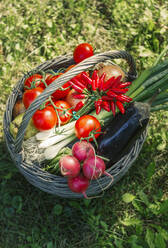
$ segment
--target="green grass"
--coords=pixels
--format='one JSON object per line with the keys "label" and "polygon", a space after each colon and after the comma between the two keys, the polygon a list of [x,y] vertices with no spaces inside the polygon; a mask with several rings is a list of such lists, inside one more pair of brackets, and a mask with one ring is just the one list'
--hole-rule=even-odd
{"label": "green grass", "polygon": [[0,248],[7,248],[11,247],[16,248],[73,248],[84,247],[95,248],[123,248],[166,248],[168,244],[168,148],[167,142],[168,138],[168,111],[162,111],[151,115],[148,137],[136,162],[124,177],[114,186],[107,191],[102,198],[90,200],[66,200],[43,192],[29,184],[19,172],[11,160],[4,143],[2,129],[3,114],[7,98],[12,88],[22,76],[26,72],[42,62],[62,54],[70,53],[78,43],[87,41],[96,48],[96,52],[119,49],[127,50],[134,56],[139,73],[153,64],[157,57],[167,45],[168,35],[167,29],[168,25],[168,12],[166,0],[152,0],[148,1],[142,0],[123,1],[119,0],[82,0],[78,1],[72,0],[42,0],[29,1],[18,0],[0,0],[0,119]]}

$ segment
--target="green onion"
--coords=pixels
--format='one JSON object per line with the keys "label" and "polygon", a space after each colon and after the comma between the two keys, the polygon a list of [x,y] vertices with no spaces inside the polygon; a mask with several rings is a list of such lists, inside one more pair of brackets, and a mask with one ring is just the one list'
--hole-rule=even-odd
{"label": "green onion", "polygon": [[144,90],[140,93],[133,96],[135,101],[139,101],[143,100],[147,98],[150,98],[151,94],[152,96],[154,92],[155,93],[158,89],[162,89],[162,87],[164,87],[166,82],[168,88],[168,73],[167,75],[163,77],[163,78],[158,81],[157,80],[154,84],[153,82],[153,85],[146,89],[144,87]]}
{"label": "green onion", "polygon": [[158,105],[154,107],[151,107],[151,112],[162,110],[168,110],[168,104],[160,104],[162,105]]}
{"label": "green onion", "polygon": [[67,138],[65,139],[60,142],[59,142],[55,145],[49,146],[46,150],[45,148],[44,155],[46,160],[50,160],[57,156],[58,152],[62,149],[72,141],[74,140],[76,136],[75,135],[75,134],[69,137],[65,137]]}
{"label": "green onion", "polygon": [[161,63],[155,66],[144,71],[137,79],[133,81],[132,85],[129,88],[129,89],[128,93],[130,97],[131,95],[134,91],[138,90],[140,86],[147,82],[148,79],[149,81],[152,77],[152,81],[151,79],[150,84],[155,83],[156,79],[155,76],[158,77],[160,77],[159,74],[168,69],[168,60],[166,60]]}
{"label": "green onion", "polygon": [[[151,77],[147,80],[136,90],[135,90],[131,95],[129,91],[129,96],[133,98],[146,90],[147,90],[148,87],[155,85],[155,81],[156,82],[160,80],[161,80],[162,78],[164,83],[164,80],[168,80],[167,79],[165,76],[168,75],[168,69],[165,70],[156,75],[152,77]],[[165,79],[163,78],[165,77]]]}

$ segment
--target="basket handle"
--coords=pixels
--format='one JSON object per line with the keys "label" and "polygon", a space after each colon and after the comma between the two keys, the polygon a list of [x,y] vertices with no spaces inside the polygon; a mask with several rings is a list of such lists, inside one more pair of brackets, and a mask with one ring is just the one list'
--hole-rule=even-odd
{"label": "basket handle", "polygon": [[[133,58],[128,52],[124,51],[108,51],[110,52],[100,53],[92,56],[84,60],[68,71],[59,77],[42,92],[32,103],[25,113],[21,124],[18,130],[18,131],[15,143],[15,152],[18,153],[21,151],[25,131],[29,121],[35,112],[40,106],[53,92],[59,88],[65,83],[78,74],[94,66],[99,62],[103,62],[110,59],[121,59],[121,58],[126,60],[129,66],[129,70],[127,76],[127,78],[131,81],[135,79],[137,77],[136,66]],[[58,64],[59,66],[60,59],[58,59]],[[40,66],[36,68],[40,69]],[[57,61],[54,62],[57,63]]]}

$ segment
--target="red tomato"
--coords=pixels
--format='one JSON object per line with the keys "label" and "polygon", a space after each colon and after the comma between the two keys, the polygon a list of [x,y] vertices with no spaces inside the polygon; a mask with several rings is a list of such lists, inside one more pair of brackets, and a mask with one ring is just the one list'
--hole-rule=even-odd
{"label": "red tomato", "polygon": [[[100,122],[93,116],[89,115],[85,115],[81,117],[76,121],[75,128],[75,132],[76,136],[80,139],[81,138],[85,138],[90,136],[90,132],[93,131],[97,134],[94,135],[96,139],[100,134],[96,132],[100,132],[101,131],[101,127]],[[89,141],[92,141],[93,139],[94,138],[90,138]]]}
{"label": "red tomato", "polygon": [[[71,107],[67,102],[62,100],[57,100],[59,101],[54,101],[54,103],[57,108],[61,108],[62,109],[57,109],[59,117],[61,122],[60,124],[63,125],[67,123],[71,119],[72,115],[72,111]],[[58,120],[57,123],[58,125]]]}
{"label": "red tomato", "polygon": [[[57,100],[62,99],[66,97],[70,90],[70,88],[67,88],[70,86],[68,82],[66,83],[62,86],[63,89],[67,89],[65,90],[57,89],[59,90],[57,90],[52,94],[53,98]],[[64,73],[60,73],[59,75],[54,75],[56,76],[51,75],[47,77],[46,81],[47,85],[49,85],[61,75]]]}
{"label": "red tomato", "polygon": [[78,45],[74,50],[73,57],[75,62],[78,63],[87,58],[93,55],[93,47],[88,43],[82,43]]}
{"label": "red tomato", "polygon": [[34,100],[42,93],[44,89],[40,87],[38,87],[36,88],[30,89],[25,91],[23,95],[23,103],[26,109],[27,109]]}
{"label": "red tomato", "polygon": [[32,118],[34,125],[38,130],[43,131],[48,130],[52,128],[56,125],[57,121],[57,116],[55,111],[52,106],[49,106],[45,107],[45,108],[41,110],[37,110],[34,114]]}
{"label": "red tomato", "polygon": [[43,76],[39,74],[35,74],[31,76],[26,79],[24,83],[24,90],[28,90],[28,88],[31,88],[32,84],[35,84],[35,87],[40,87],[44,89],[45,87],[45,86],[43,82],[40,80],[44,77]]}

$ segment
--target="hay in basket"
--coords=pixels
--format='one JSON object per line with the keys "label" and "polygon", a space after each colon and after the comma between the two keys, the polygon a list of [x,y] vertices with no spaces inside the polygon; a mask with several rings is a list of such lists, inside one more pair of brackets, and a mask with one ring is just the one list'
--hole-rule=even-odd
{"label": "hay in basket", "polygon": [[[54,84],[50,84],[42,93],[30,106],[25,113],[15,141],[11,135],[9,127],[12,120],[12,113],[13,107],[19,95],[22,94],[24,82],[27,77],[32,74],[32,71],[25,75],[23,77],[16,85],[8,99],[4,119],[4,133],[6,144],[10,154],[18,169],[29,182],[36,187],[46,192],[65,198],[79,198],[84,196],[82,195],[71,191],[68,187],[66,178],[52,174],[44,170],[36,163],[28,163],[24,153],[23,142],[25,130],[32,116],[42,103],[57,89],[72,78],[83,71],[85,71],[92,68],[101,62],[104,62],[115,59],[124,59],[128,63],[129,69],[128,73],[126,73],[127,80],[133,81],[137,76],[135,63],[131,55],[124,51],[111,51],[98,54],[86,59],[56,79]],[[135,142],[128,153],[123,156],[120,160],[107,169],[107,172],[111,174],[114,179],[110,185],[110,178],[106,176],[103,176],[97,180],[92,180],[86,192],[88,196],[94,196],[101,193],[110,186],[116,183],[119,179],[123,177],[138,156],[140,152],[146,137],[146,129]],[[52,70],[56,71],[62,68],[66,68],[74,63],[72,55],[66,55],[57,57],[42,64],[33,70],[35,72]]]}

